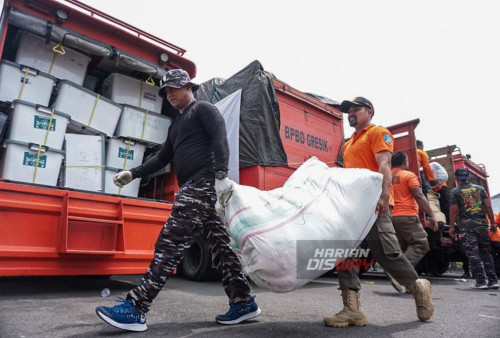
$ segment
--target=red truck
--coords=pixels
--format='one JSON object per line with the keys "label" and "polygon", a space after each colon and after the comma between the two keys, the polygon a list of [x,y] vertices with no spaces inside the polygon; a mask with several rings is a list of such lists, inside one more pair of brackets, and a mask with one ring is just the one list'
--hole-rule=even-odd
{"label": "red truck", "polygon": [[[39,275],[102,275],[143,273],[150,262],[156,237],[171,209],[171,204],[163,201],[133,198],[46,185],[42,182],[32,183],[0,179],[0,276]],[[67,56],[70,50],[78,51],[88,62],[84,75],[93,74],[102,77],[119,65],[120,71],[143,80],[157,81],[166,68],[185,68],[193,77],[197,74],[194,63],[183,57],[185,50],[103,13],[77,1],[41,1],[5,0],[0,21],[0,54],[2,63],[18,72],[10,78],[2,67],[2,94],[21,85],[24,91],[23,96],[42,73],[24,65],[15,65],[15,60],[26,55],[15,55],[20,43],[17,38],[21,32],[42,38],[48,46],[55,45],[51,69],[62,56],[64,48]],[[8,112],[11,99],[2,101],[2,109]],[[7,160],[1,159],[0,165],[8,166]],[[1,152],[6,152],[4,142]],[[40,62],[35,56],[33,62]],[[47,75],[48,80],[55,77]]]}
{"label": "red truck", "polygon": [[[3,235],[0,240],[0,276],[39,275],[103,275],[144,273],[151,259],[157,235],[169,215],[177,186],[174,174],[164,173],[143,182],[137,198],[114,194],[88,191],[0,178],[0,230]],[[89,62],[83,75],[97,78],[97,84],[114,71],[142,80],[141,85],[157,81],[167,69],[183,68],[194,78],[196,74],[196,64],[184,57],[185,50],[75,0],[40,0],[36,1],[6,0],[0,21],[0,60],[6,63],[15,61],[19,33],[25,31],[43,38],[46,44],[54,45],[53,61],[62,48],[73,49],[87,56]],[[247,153],[240,154],[240,183],[267,190],[281,186],[295,169],[312,155],[332,166],[338,165],[339,154],[344,137],[343,117],[334,101],[301,92],[263,70],[259,64],[252,63],[262,89],[267,94],[268,113],[275,123],[271,127],[254,119],[255,110],[246,111],[242,102],[242,129],[253,125],[273,136],[268,140],[262,136],[254,140],[260,142],[260,152],[267,152],[272,147],[277,150],[278,158],[248,160]],[[211,274],[211,260],[202,241],[196,241],[181,264],[188,279],[201,280]],[[408,151],[411,163],[416,164],[415,131],[418,119],[389,127],[395,137],[395,149]],[[12,86],[28,86],[33,79],[33,69],[19,65],[18,74],[11,80]],[[216,91],[225,85],[220,82],[212,94],[204,98],[214,102],[222,98]],[[170,116],[173,109],[165,103],[160,114]],[[0,110],[9,111],[11,99],[0,103]],[[252,144],[252,137],[247,137],[246,142]],[[99,84],[93,90],[99,91]]]}
{"label": "red truck", "polygon": [[[39,144],[36,159],[22,164],[34,168],[33,182],[24,182],[0,177],[0,276],[41,275],[92,275],[137,274],[144,272],[153,256],[154,244],[159,232],[170,213],[175,192],[178,188],[174,176],[168,173],[144,181],[137,197],[67,188],[35,181],[36,169],[42,165]],[[65,81],[53,74],[58,61],[69,55],[71,51],[82,54],[86,64],[81,75],[98,81],[91,87],[98,103],[100,83],[114,71],[140,80],[142,100],[150,99],[141,88],[159,80],[168,69],[183,68],[194,78],[196,74],[196,65],[184,57],[185,50],[75,0],[39,0],[35,1],[5,0],[0,21],[0,60],[16,72],[14,76],[8,77],[2,70],[0,77],[4,77],[4,88],[18,90],[20,98],[42,73],[56,85]],[[280,186],[301,163],[313,155],[334,166],[343,138],[342,115],[332,102],[300,92],[261,69],[258,74],[264,79],[269,96],[270,112],[275,118],[273,145],[281,152],[278,161],[259,161],[240,163],[240,183],[254,186],[260,189],[272,189]],[[20,64],[12,66],[19,57],[20,33],[38,37],[42,42],[41,49],[50,46],[52,55],[49,70],[38,71],[33,67]],[[199,243],[193,246],[183,265],[189,278],[202,279],[210,269],[211,263],[208,257],[200,254]],[[0,100],[0,115],[6,116],[17,93],[12,99]],[[172,107],[165,102],[160,114],[168,116],[172,113]],[[241,111],[241,118],[252,124],[252,112]],[[5,139],[0,152],[5,153],[9,142]],[[0,159],[0,166],[10,165],[6,159]],[[265,141],[259,140],[265,152],[268,146]],[[50,120],[45,126],[47,133],[51,126]],[[74,105],[79,106],[82,102],[75,101]],[[121,155],[128,159],[128,152]]]}

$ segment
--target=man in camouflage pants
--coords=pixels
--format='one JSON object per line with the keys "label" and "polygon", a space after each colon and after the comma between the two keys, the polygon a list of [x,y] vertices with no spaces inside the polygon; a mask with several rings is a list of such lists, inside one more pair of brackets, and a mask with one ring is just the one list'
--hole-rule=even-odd
{"label": "man in camouflage pants", "polygon": [[146,331],[146,315],[152,303],[165,284],[196,237],[200,237],[206,240],[212,253],[212,260],[222,274],[222,283],[229,300],[230,308],[227,313],[216,317],[216,321],[221,324],[236,324],[259,315],[261,311],[251,295],[250,287],[242,271],[241,263],[230,247],[230,240],[221,220],[216,214],[215,205],[217,197],[215,187],[227,178],[229,151],[224,120],[217,108],[209,102],[195,100],[193,93],[198,87],[184,70],[178,69],[167,72],[160,84],[160,95],[168,100],[170,104],[180,112],[169,128],[167,139],[158,154],[143,164],[128,171],[122,171],[113,178],[116,185],[121,186],[130,183],[133,179],[151,174],[173,161],[180,188],[176,196],[171,214],[160,234],[155,246],[154,258],[138,286],[131,290],[121,304],[111,307],[100,306],[96,310],[99,317],[109,324],[122,329],[134,331]]}
{"label": "man in camouflage pants", "polygon": [[[483,187],[469,183],[469,172],[467,168],[457,168],[455,174],[458,184],[452,191],[450,214],[450,227],[449,231],[450,237],[455,238],[454,224],[457,219],[460,227],[460,231],[463,235],[463,242],[470,265],[470,269],[476,282],[473,288],[478,289],[498,289],[500,286],[496,277],[494,263],[491,255],[490,240],[486,215],[490,218],[492,232],[498,231],[493,214],[491,203],[487,194]],[[486,283],[485,272],[488,279],[488,283]]]}

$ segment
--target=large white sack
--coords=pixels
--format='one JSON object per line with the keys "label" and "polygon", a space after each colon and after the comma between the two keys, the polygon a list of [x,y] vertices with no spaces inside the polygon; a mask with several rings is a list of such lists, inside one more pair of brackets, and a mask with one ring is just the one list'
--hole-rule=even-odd
{"label": "large white sack", "polygon": [[381,192],[382,182],[382,175],[366,169],[352,169],[330,168],[324,163],[313,157],[296,170],[283,187],[270,191],[261,191],[255,188],[232,183],[232,194],[222,210],[228,231],[233,241],[233,247],[240,258],[245,272],[258,286],[276,292],[292,291],[325,273],[325,270],[311,271],[303,271],[308,257],[297,257],[297,246],[300,242],[300,255],[304,252],[303,248],[309,244],[315,247],[320,243],[328,244],[335,240],[335,249],[351,249],[357,247],[369,231],[376,218],[375,209]]}
{"label": "large white sack", "polygon": [[445,168],[440,164],[436,162],[432,162],[431,161],[430,166],[433,171],[435,180],[438,181],[436,185],[440,185],[447,181],[448,179],[448,174]]}

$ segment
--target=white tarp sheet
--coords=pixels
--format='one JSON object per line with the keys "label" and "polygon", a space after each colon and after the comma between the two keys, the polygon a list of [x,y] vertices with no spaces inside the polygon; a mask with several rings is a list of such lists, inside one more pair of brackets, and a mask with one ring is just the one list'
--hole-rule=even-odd
{"label": "white tarp sheet", "polygon": [[296,170],[283,187],[270,191],[261,191],[255,188],[232,183],[232,194],[221,211],[228,230],[233,241],[233,247],[241,259],[245,272],[258,286],[276,292],[293,291],[326,272],[321,270],[304,273],[300,270],[305,266],[297,243],[314,243],[335,241],[337,249],[352,249],[359,245],[371,228],[376,218],[375,210],[382,186],[382,175],[365,169],[330,168],[324,163],[313,157]]}
{"label": "white tarp sheet", "polygon": [[241,89],[240,89],[214,104],[219,110],[223,116],[226,124],[227,137],[228,139],[230,154],[228,166],[228,177],[235,182],[239,183],[239,133],[240,119]]}

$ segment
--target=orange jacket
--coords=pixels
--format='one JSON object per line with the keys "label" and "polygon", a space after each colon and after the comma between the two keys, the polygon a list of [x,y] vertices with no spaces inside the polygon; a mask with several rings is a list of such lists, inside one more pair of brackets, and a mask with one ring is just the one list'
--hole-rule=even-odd
{"label": "orange jacket", "polygon": [[[500,228],[497,227],[497,231],[493,234],[490,229],[489,233],[491,240],[491,241],[500,242]],[[495,222],[497,225],[500,224],[500,212],[493,216],[495,216]]]}
{"label": "orange jacket", "polygon": [[447,183],[446,182],[442,183],[443,184],[437,186],[432,189],[434,192],[438,192],[440,191],[442,187],[447,186]]}
{"label": "orange jacket", "polygon": [[427,154],[424,150],[420,149],[417,149],[417,158],[418,160],[419,168],[422,167],[424,171],[425,176],[428,182],[429,181],[434,180],[434,174],[432,169],[430,166],[429,162],[429,158]]}
{"label": "orange jacket", "polygon": [[[349,140],[344,144],[343,149],[344,168],[363,168],[378,172],[378,164],[375,158],[375,154],[384,151],[393,152],[394,139],[391,133],[386,128],[372,124],[371,124],[358,133],[355,132]],[[394,207],[394,199],[392,186],[391,185],[390,194],[390,199],[389,204]]]}

